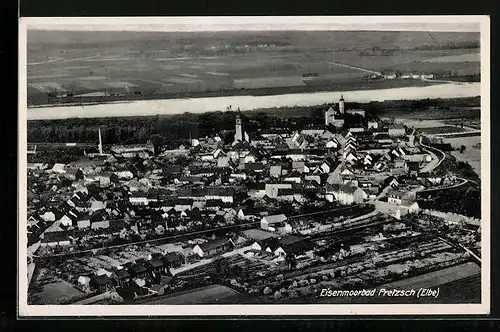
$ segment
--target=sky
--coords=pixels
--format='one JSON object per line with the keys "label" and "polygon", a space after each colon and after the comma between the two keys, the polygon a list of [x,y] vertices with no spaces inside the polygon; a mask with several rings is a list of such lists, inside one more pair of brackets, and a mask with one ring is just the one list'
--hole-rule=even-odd
{"label": "sky", "polygon": [[73,18],[21,18],[21,24],[25,24],[28,30],[61,30],[84,31],[237,31],[241,30],[252,31],[307,30],[345,30],[349,31],[364,30],[391,31],[438,31],[461,32],[480,32],[480,22],[487,20],[486,16],[353,16],[321,16],[269,17],[258,16],[260,17],[121,17],[91,18],[87,17]]}

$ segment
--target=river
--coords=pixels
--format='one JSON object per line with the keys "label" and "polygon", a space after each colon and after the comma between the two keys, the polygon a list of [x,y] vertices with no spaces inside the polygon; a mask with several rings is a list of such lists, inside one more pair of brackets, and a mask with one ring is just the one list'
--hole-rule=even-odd
{"label": "river", "polygon": [[447,83],[437,85],[418,87],[411,87],[384,89],[347,91],[285,94],[280,95],[252,96],[241,95],[237,96],[155,100],[146,100],[72,106],[57,106],[28,108],[27,115],[27,120],[61,119],[75,117],[89,118],[106,117],[141,116],[176,114],[187,112],[196,113],[201,113],[220,110],[224,110],[231,104],[233,109],[239,108],[243,111],[263,108],[303,106],[312,106],[337,102],[342,94],[347,101],[362,102],[409,99],[414,100],[433,98],[473,97],[481,95],[480,83]]}

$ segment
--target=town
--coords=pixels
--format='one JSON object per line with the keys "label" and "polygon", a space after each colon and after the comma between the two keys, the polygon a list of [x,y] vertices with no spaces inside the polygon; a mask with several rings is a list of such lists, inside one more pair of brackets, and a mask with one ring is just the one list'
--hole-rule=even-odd
{"label": "town", "polygon": [[[404,282],[416,287],[414,277],[434,273],[449,277],[458,269],[475,274],[481,265],[480,218],[443,210],[432,203],[435,194],[478,184],[476,180],[466,178],[452,167],[439,134],[427,134],[403,123],[382,119],[362,108],[350,108],[343,97],[323,110],[324,123],[301,129],[268,126],[255,132],[247,130],[248,115],[230,106],[226,111],[235,115],[234,129],[217,132],[205,137],[192,137],[173,149],[150,142],[121,145],[108,145],[99,128],[95,134],[97,147],[88,147],[78,160],[65,163],[28,162],[28,278],[30,282],[29,301],[33,304],[52,304],[179,303],[178,295],[187,303],[205,298],[210,303],[289,303],[318,300],[322,288],[339,290],[372,287]],[[30,157],[39,153],[35,144],[27,149]]]}

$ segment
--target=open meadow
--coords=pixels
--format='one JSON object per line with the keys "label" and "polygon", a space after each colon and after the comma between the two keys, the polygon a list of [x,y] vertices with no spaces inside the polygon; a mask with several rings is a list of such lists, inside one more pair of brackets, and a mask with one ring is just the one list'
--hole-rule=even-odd
{"label": "open meadow", "polygon": [[383,71],[410,70],[435,73],[452,71],[460,75],[471,75],[479,73],[478,45],[479,35],[475,33],[448,33],[436,32],[431,36],[425,32],[357,32],[354,39],[353,32],[343,31],[248,32],[190,33],[142,33],[103,32],[97,35],[87,32],[28,31],[27,77],[28,101],[30,105],[46,104],[51,96],[69,94],[84,100],[98,96],[115,96],[132,99],[159,96],[170,98],[189,96],[234,92],[246,94],[268,94],[275,90],[280,93],[297,92],[329,91],[340,85],[376,89],[400,85],[409,86],[425,84],[418,80],[367,80],[366,78]]}

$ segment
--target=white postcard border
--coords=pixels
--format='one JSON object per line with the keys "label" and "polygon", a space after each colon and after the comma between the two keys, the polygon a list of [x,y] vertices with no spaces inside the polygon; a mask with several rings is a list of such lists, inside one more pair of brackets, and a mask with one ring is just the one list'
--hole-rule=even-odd
{"label": "white postcard border", "polygon": [[[490,16],[471,15],[467,16],[327,16],[275,17],[166,17],[50,18],[21,18],[19,32],[19,64],[18,161],[19,165],[18,192],[18,311],[19,317],[40,316],[68,317],[83,316],[237,316],[270,315],[296,316],[339,315],[457,315],[488,314],[490,310],[490,225],[490,216]],[[132,24],[136,26],[149,27],[167,23],[172,31],[182,31],[267,30],[318,30],[320,26],[325,30],[358,30],[355,26],[387,24],[389,20],[391,24],[400,24],[404,32],[404,24],[421,24],[425,26],[431,24],[479,24],[481,35],[481,197],[482,206],[481,249],[482,264],[481,283],[481,304],[475,304],[344,304],[244,305],[28,305],[27,250],[26,224],[27,220],[27,176],[25,171],[27,166],[27,118],[26,33],[28,27],[42,26],[46,29],[59,28],[64,29],[76,25],[99,26],[103,30],[116,30],[116,25]]]}

